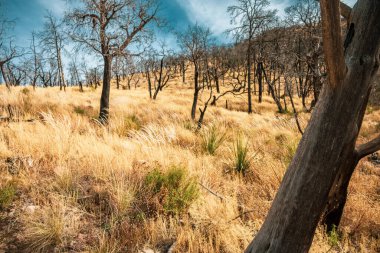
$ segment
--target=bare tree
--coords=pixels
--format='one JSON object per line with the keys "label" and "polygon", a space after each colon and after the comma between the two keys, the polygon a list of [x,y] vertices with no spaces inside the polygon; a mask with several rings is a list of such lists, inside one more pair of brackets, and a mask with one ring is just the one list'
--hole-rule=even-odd
{"label": "bare tree", "polygon": [[7,88],[10,90],[10,85],[6,72],[6,65],[10,63],[9,62],[15,58],[20,56],[20,54],[16,48],[13,44],[13,39],[8,33],[9,31],[12,27],[12,22],[0,16],[0,70]]}
{"label": "bare tree", "polygon": [[[344,45],[341,36],[341,21],[338,0],[322,0],[321,5],[323,32],[323,44],[328,73],[328,83],[324,86],[317,104],[294,157],[285,175],[267,216],[265,221],[257,235],[245,252],[307,252],[311,245],[316,228],[323,212],[332,200],[336,200],[344,205],[349,181],[358,161],[365,156],[380,149],[380,136],[366,144],[355,147],[371,91],[371,80],[377,72],[379,65],[380,35],[380,23],[377,19],[380,15],[380,2],[376,0],[359,0],[353,9],[350,20],[349,30]],[[338,218],[341,211],[337,210],[334,218]]]}
{"label": "bare tree", "polygon": [[[323,64],[323,52],[321,44],[322,35],[322,31],[320,13],[320,9],[317,1],[311,0],[297,0],[293,5],[285,9],[286,15],[286,22],[288,26],[293,27],[292,38],[288,38],[293,41],[287,45],[289,47],[288,53],[290,62],[293,62],[293,68],[297,71],[293,71],[296,75],[295,77],[298,82],[299,95],[302,99],[302,103],[304,108],[309,111],[317,103],[322,85],[322,79],[325,74],[321,71],[321,67]],[[306,99],[311,91],[313,91],[314,99],[311,104],[311,108],[307,109],[306,103]]]}
{"label": "bare tree", "polygon": [[74,85],[79,86],[79,91],[81,92],[85,91],[83,89],[83,85],[82,81],[80,77],[80,73],[79,68],[76,57],[72,57],[72,59],[70,63],[69,64],[69,70],[71,78],[71,85]]}
{"label": "bare tree", "polygon": [[112,73],[112,60],[115,56],[126,54],[129,47],[133,44],[141,44],[148,31],[148,24],[157,22],[158,5],[155,0],[140,1],[136,0],[80,0],[81,5],[69,12],[66,16],[66,20],[70,27],[69,31],[71,39],[85,46],[99,55],[103,57],[103,84],[100,105],[99,121],[104,124],[108,122],[109,113],[110,84]]}
{"label": "bare tree", "polygon": [[272,21],[276,14],[276,10],[266,10],[269,4],[269,0],[237,0],[235,5],[229,6],[227,10],[231,17],[231,23],[238,26],[227,31],[231,33],[237,40],[246,42],[246,59],[247,77],[248,99],[248,113],[252,113],[252,104],[251,75],[252,65],[253,45],[253,41],[255,37],[267,23]]}
{"label": "bare tree", "polygon": [[30,48],[32,56],[32,71],[31,84],[33,87],[33,89],[35,89],[38,78],[39,69],[40,63],[39,65],[40,59],[40,55],[37,51],[36,39],[36,35],[33,31],[32,36],[32,38]]}
{"label": "bare tree", "polygon": [[134,57],[130,56],[126,56],[124,59],[122,66],[122,73],[123,79],[126,79],[127,85],[122,87],[124,88],[122,89],[129,89],[130,91],[132,84],[133,84],[136,90],[138,83],[139,85],[140,79],[138,75],[137,77],[138,71],[138,66]]}
{"label": "bare tree", "polygon": [[66,88],[66,84],[65,80],[64,69],[62,61],[62,51],[64,47],[65,38],[62,29],[62,23],[54,17],[52,13],[48,13],[46,17],[46,21],[44,25],[43,31],[39,33],[39,35],[44,52],[50,57],[56,61],[58,82],[61,90]]}
{"label": "bare tree", "polygon": [[210,35],[211,35],[210,30],[199,25],[195,24],[194,26],[189,26],[185,32],[178,34],[178,41],[181,46],[184,50],[187,56],[189,61],[194,65],[194,93],[192,106],[191,113],[191,117],[194,121],[195,117],[199,92],[203,88],[199,84],[199,77],[202,58],[204,57],[207,51],[206,45],[209,45]]}

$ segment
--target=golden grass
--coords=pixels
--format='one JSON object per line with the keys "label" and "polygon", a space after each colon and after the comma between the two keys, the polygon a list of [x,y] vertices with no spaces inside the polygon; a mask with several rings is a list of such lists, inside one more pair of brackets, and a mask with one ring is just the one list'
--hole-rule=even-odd
{"label": "golden grass", "polygon": [[[16,109],[21,119],[37,119],[33,122],[20,122],[0,123],[0,165],[1,187],[10,182],[16,182],[16,196],[11,205],[1,211],[0,224],[10,228],[13,233],[0,233],[0,251],[12,249],[47,252],[57,251],[122,252],[138,252],[146,248],[163,251],[175,243],[174,252],[242,252],[259,228],[264,219],[300,137],[294,119],[291,115],[276,113],[276,108],[270,97],[265,97],[262,104],[254,103],[254,113],[249,116],[246,112],[245,98],[227,97],[231,110],[224,109],[225,101],[220,101],[220,106],[208,108],[205,119],[205,129],[214,126],[226,135],[213,155],[205,151],[203,133],[195,131],[196,125],[190,119],[190,112],[192,91],[190,85],[172,86],[160,93],[157,100],[151,102],[147,90],[112,90],[110,126],[103,127],[96,123],[100,90],[86,90],[82,94],[75,88],[69,88],[67,92],[59,92],[58,88],[40,89],[23,93],[21,88],[14,88],[9,94],[4,87],[0,88],[0,107],[4,108],[9,105]],[[310,252],[377,252],[380,247],[379,235],[380,227],[379,181],[380,169],[365,159],[359,166],[352,179],[348,201],[342,223],[342,234],[337,246],[330,246],[329,240],[320,227],[317,233]],[[185,168],[189,178],[195,178],[199,186],[199,196],[183,214],[173,215],[157,212],[152,215],[146,212],[160,200],[159,195],[153,199],[145,184],[146,175],[155,169],[164,173],[174,166]],[[249,167],[244,176],[234,171],[234,146],[239,135],[248,140]],[[366,116],[359,141],[363,143],[379,132],[380,110],[369,110]],[[4,159],[16,157],[32,157],[34,164],[13,175],[9,173]],[[300,118],[303,127],[307,124],[309,114],[301,113]],[[29,206],[37,206],[33,212],[27,212]]]}

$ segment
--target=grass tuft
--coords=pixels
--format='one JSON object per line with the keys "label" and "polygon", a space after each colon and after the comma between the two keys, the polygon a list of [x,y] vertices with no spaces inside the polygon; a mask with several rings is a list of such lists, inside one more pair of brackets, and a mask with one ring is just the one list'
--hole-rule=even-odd
{"label": "grass tuft", "polygon": [[8,206],[12,203],[15,197],[16,193],[16,186],[10,182],[3,187],[0,188],[0,209],[6,208]]}
{"label": "grass tuft", "polygon": [[234,167],[235,171],[244,175],[249,168],[250,166],[250,161],[248,155],[248,142],[240,135],[239,135],[235,142],[234,149]]}
{"label": "grass tuft", "polygon": [[225,139],[226,135],[225,133],[221,133],[213,124],[213,126],[207,129],[203,130],[202,135],[202,147],[204,151],[211,155],[215,155],[217,149],[221,146]]}

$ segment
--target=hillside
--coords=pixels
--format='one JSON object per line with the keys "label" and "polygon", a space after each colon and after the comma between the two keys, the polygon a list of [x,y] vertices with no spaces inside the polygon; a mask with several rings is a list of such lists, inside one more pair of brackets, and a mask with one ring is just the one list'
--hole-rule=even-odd
{"label": "hillside", "polygon": [[[246,114],[245,98],[229,98],[230,108],[210,107],[205,119],[205,126],[199,133],[190,118],[192,90],[190,85],[179,85],[163,90],[156,101],[150,100],[146,89],[111,91],[110,125],[105,127],[96,123],[100,90],[87,89],[81,94],[77,88],[70,88],[65,92],[59,92],[59,88],[36,89],[17,87],[10,93],[2,86],[0,90],[2,116],[7,116],[9,105],[17,122],[2,122],[0,140],[0,225],[0,252],[114,252],[176,252],[242,252],[262,224],[285,171],[294,153],[300,136],[292,114],[277,114],[272,98],[265,96],[262,105],[254,101],[254,114]],[[327,235],[319,227],[310,252],[380,252],[380,217],[379,186],[380,166],[365,158],[357,168],[350,185],[349,196],[342,223],[342,234],[335,233]],[[369,106],[359,139],[360,143],[369,140],[380,130],[380,110]],[[302,127],[306,126],[309,114],[303,112],[300,116]]]}

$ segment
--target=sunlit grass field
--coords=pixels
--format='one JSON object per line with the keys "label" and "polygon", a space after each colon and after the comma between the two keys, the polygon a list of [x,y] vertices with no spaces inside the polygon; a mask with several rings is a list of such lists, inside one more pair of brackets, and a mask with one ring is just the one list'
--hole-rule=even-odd
{"label": "sunlit grass field", "polygon": [[[207,109],[204,125],[200,131],[190,117],[193,90],[190,84],[173,84],[159,93],[157,100],[150,100],[147,89],[117,90],[114,86],[111,91],[110,126],[101,126],[97,121],[101,87],[96,90],[87,87],[82,94],[77,88],[68,88],[65,93],[57,88],[37,89],[18,87],[9,92],[4,87],[0,88],[0,116],[8,116],[10,107],[13,113],[13,120],[0,122],[0,252],[232,252],[242,252],[258,230],[264,219],[287,167],[291,160],[301,136],[291,113],[279,114],[271,97],[266,95],[261,105],[254,96],[253,114],[247,115],[246,97],[227,97]],[[378,252],[380,248],[380,179],[380,167],[364,158],[356,170],[349,188],[349,195],[340,230],[327,236],[321,226],[314,239],[311,252]],[[359,139],[360,143],[370,140],[380,131],[380,110],[374,106],[369,106]],[[306,127],[310,114],[303,111],[297,98],[296,103],[302,128]],[[199,107],[209,94],[205,91],[199,103]],[[224,108],[228,99],[228,109]]]}

